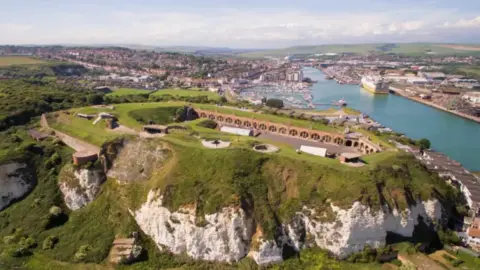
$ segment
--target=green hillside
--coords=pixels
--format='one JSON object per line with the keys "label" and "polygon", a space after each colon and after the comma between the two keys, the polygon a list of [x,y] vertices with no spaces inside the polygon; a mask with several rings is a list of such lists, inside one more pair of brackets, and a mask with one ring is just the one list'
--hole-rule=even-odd
{"label": "green hillside", "polygon": [[[412,55],[428,55],[427,52],[440,55],[452,55],[456,54],[461,55],[480,55],[480,45],[476,44],[455,44],[453,49],[450,44],[418,43],[374,43],[370,44],[335,44],[327,45],[305,46],[297,46],[280,49],[267,50],[242,54],[239,56],[248,57],[262,57],[266,56],[279,57],[284,57],[290,55],[306,55],[330,53],[353,53],[362,55],[373,52],[378,53],[394,53]],[[465,48],[460,49],[461,45],[465,47]]]}

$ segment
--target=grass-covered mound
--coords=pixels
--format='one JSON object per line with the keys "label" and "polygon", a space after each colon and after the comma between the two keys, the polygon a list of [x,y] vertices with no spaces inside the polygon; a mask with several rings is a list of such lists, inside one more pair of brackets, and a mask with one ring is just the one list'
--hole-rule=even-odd
{"label": "grass-covered mound", "polygon": [[445,182],[430,173],[411,156],[404,154],[392,155],[374,165],[362,169],[336,166],[326,166],[273,155],[265,155],[245,149],[213,150],[178,146],[174,146],[176,161],[169,173],[157,182],[164,194],[164,203],[174,211],[184,204],[196,203],[199,215],[216,212],[223,206],[240,205],[251,207],[256,219],[268,233],[273,233],[278,221],[287,222],[304,205],[328,212],[330,202],[342,208],[349,208],[356,200],[377,209],[383,204],[403,209],[416,200],[426,200],[433,197],[447,197],[452,190]]}
{"label": "grass-covered mound", "polygon": [[155,124],[164,125],[175,122],[182,113],[183,115],[183,107],[158,107],[156,108],[149,108],[133,110],[128,113],[128,115],[137,121],[143,124],[151,124],[151,123]]}

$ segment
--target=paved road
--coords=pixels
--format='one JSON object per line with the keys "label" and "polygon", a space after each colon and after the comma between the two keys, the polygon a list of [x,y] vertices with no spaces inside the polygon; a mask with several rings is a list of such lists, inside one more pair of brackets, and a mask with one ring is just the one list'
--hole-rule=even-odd
{"label": "paved road", "polygon": [[345,147],[339,146],[335,144],[322,143],[306,140],[300,139],[269,133],[262,133],[257,137],[270,140],[274,142],[278,142],[288,144],[292,146],[297,149],[299,149],[301,145],[326,148],[329,153],[359,153],[353,148],[349,147]]}

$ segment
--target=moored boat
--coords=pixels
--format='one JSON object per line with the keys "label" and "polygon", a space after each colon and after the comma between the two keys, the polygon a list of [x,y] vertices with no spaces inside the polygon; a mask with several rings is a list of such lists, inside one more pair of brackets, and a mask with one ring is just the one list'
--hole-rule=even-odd
{"label": "moored boat", "polygon": [[388,94],[389,92],[389,83],[385,81],[384,80],[384,79],[380,77],[368,76],[364,76],[361,80],[361,84],[363,88],[375,94]]}

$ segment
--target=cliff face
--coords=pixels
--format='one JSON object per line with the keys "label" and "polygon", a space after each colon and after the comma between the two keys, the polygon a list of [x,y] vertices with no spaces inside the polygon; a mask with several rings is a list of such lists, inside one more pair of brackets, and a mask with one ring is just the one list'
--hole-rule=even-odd
{"label": "cliff face", "polygon": [[27,164],[11,162],[12,163],[0,164],[0,210],[4,209],[13,201],[22,197],[31,190],[34,186],[34,176],[28,168]]}
{"label": "cliff face", "polygon": [[90,170],[84,169],[74,170],[70,167],[66,167],[61,173],[59,187],[64,196],[64,200],[68,208],[72,210],[76,210],[86,205],[95,199],[96,196],[100,189],[101,185],[106,180],[105,174],[100,170]]}
{"label": "cliff face", "polygon": [[407,237],[411,237],[420,217],[427,225],[442,218],[442,206],[436,199],[418,203],[410,208],[400,212],[395,209],[391,212],[384,210],[374,211],[370,208],[357,202],[350,208],[345,210],[331,205],[331,209],[335,216],[334,220],[326,222],[320,221],[322,214],[306,207],[296,215],[290,223],[282,225],[281,235],[274,240],[263,239],[261,233],[254,231],[255,221],[247,216],[242,209],[231,208],[223,208],[221,212],[204,216],[206,224],[199,226],[195,224],[196,218],[194,208],[183,208],[173,212],[162,206],[162,199],[157,192],[151,191],[145,204],[138,210],[132,213],[141,229],[154,240],[158,247],[163,250],[167,249],[175,254],[186,253],[193,258],[204,260],[229,262],[238,260],[247,255],[251,257],[259,264],[267,264],[282,261],[283,256],[286,249],[299,251],[305,247],[314,246],[327,249],[340,258],[344,258],[353,253],[361,250],[367,245],[377,248],[385,245],[387,232],[391,232]]}
{"label": "cliff face", "polygon": [[185,207],[173,212],[162,206],[162,197],[159,197],[159,193],[154,191],[150,191],[147,201],[140,209],[132,213],[141,229],[152,238],[160,250],[167,250],[176,254],[186,253],[193,258],[202,260],[231,262],[236,261],[246,256],[249,248],[252,231],[253,220],[247,217],[242,209],[238,208],[223,208],[221,212],[204,216],[205,223],[200,226],[196,225],[195,207]]}
{"label": "cliff face", "polygon": [[114,178],[121,183],[146,180],[150,178],[154,170],[160,168],[164,162],[168,157],[168,150],[164,148],[156,142],[148,139],[140,139],[138,140],[126,141],[120,146],[115,149],[116,153],[113,164],[108,172],[108,176]]}

